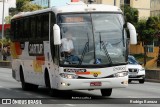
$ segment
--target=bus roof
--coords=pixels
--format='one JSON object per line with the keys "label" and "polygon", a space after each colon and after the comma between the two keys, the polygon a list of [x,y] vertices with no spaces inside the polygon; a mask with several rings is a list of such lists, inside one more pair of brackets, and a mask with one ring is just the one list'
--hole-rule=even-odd
{"label": "bus roof", "polygon": [[122,12],[121,9],[115,6],[110,5],[98,4],[70,4],[63,6],[53,7],[45,9],[35,11],[31,12],[22,12],[18,14],[13,16],[12,19],[23,17],[37,14],[47,12],[52,11],[56,14],[61,13],[79,13],[83,12],[81,13],[90,12]]}

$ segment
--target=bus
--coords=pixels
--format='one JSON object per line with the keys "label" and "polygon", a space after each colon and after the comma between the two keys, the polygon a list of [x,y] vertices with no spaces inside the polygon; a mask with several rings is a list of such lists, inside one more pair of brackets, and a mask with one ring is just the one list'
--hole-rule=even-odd
{"label": "bus", "polygon": [[[76,5],[72,3],[65,6],[52,7],[47,9],[39,10],[32,12],[23,12],[16,15],[11,19],[11,28],[12,40],[11,51],[13,60],[12,61],[12,74],[13,78],[21,83],[23,90],[27,90],[36,89],[40,86],[44,86],[48,88],[53,95],[57,92],[55,90],[63,91],[61,90],[100,90],[102,96],[110,96],[113,88],[123,88],[128,86],[128,70],[127,66],[128,56],[128,48],[129,44],[137,44],[137,37],[135,28],[130,22],[125,22],[122,11],[117,7],[109,5],[99,4],[76,4]],[[61,54],[62,50],[62,40],[67,34],[67,30],[72,34],[73,52],[69,56],[65,57]],[[127,36],[128,33],[131,36]]]}

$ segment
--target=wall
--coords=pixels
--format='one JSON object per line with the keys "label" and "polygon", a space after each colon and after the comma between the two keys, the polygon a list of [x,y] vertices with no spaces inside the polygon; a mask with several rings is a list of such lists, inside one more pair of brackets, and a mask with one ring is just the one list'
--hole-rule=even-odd
{"label": "wall", "polygon": [[151,16],[156,16],[160,15],[160,0],[151,0]]}
{"label": "wall", "polygon": [[[149,68],[153,68],[157,66],[157,60],[159,51],[159,47],[154,47],[154,52],[147,52],[147,56],[149,57],[153,57],[153,59],[148,61],[146,64],[146,67]],[[141,42],[137,45],[130,45],[130,50],[129,48],[130,54],[144,54],[144,49]]]}
{"label": "wall", "polygon": [[160,70],[146,70],[146,79],[159,80],[160,82]]}
{"label": "wall", "polygon": [[[93,3],[98,4],[103,4],[114,5],[114,0],[95,0],[95,2]],[[120,7],[120,1],[122,0],[115,0],[116,2],[116,6],[119,7]],[[86,3],[89,1],[87,0],[81,0],[84,1]]]}
{"label": "wall", "polygon": [[[4,3],[4,7],[5,5],[4,10],[4,20],[6,16],[9,16],[9,4],[8,3]],[[0,24],[2,24],[2,18],[3,6],[3,2],[0,2]]]}
{"label": "wall", "polygon": [[[144,53],[144,49],[141,42],[140,42],[136,45],[130,45],[130,50],[129,48],[130,54],[140,54]],[[147,56],[150,57],[156,57],[154,58],[158,57],[159,47],[154,47],[154,52],[147,52]]]}
{"label": "wall", "polygon": [[[102,4],[105,4],[114,5],[114,0],[106,0],[102,0]],[[120,7],[120,0],[115,0],[117,2],[115,2],[117,7]]]}
{"label": "wall", "polygon": [[134,8],[137,8],[139,12],[139,19],[148,18],[150,15],[150,0],[130,0],[130,6]]}

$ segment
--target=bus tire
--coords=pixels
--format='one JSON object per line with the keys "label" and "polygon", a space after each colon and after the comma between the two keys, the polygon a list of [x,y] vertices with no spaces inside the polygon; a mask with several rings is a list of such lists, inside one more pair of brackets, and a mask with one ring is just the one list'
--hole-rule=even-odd
{"label": "bus tire", "polygon": [[29,88],[29,84],[27,83],[25,83],[23,71],[22,67],[20,67],[20,75],[21,85],[23,90],[28,90]]}
{"label": "bus tire", "polygon": [[101,92],[102,96],[110,96],[112,92],[112,88],[108,89],[101,89]]}
{"label": "bus tire", "polygon": [[20,77],[22,89],[26,91],[29,90],[37,90],[38,89],[38,85],[30,84],[25,82],[23,71],[22,67],[20,67]]}
{"label": "bus tire", "polygon": [[46,89],[47,87],[49,91],[49,95],[52,97],[58,94],[56,93],[59,92],[55,89],[52,89],[51,87],[49,75],[48,70],[45,70],[45,81]]}

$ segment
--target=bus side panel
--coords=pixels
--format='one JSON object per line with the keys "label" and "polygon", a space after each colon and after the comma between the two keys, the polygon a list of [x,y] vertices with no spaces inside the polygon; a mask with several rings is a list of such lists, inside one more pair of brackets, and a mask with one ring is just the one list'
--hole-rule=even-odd
{"label": "bus side panel", "polygon": [[12,62],[12,76],[15,80],[20,81],[20,65],[21,65],[19,60],[17,59],[13,59]]}

